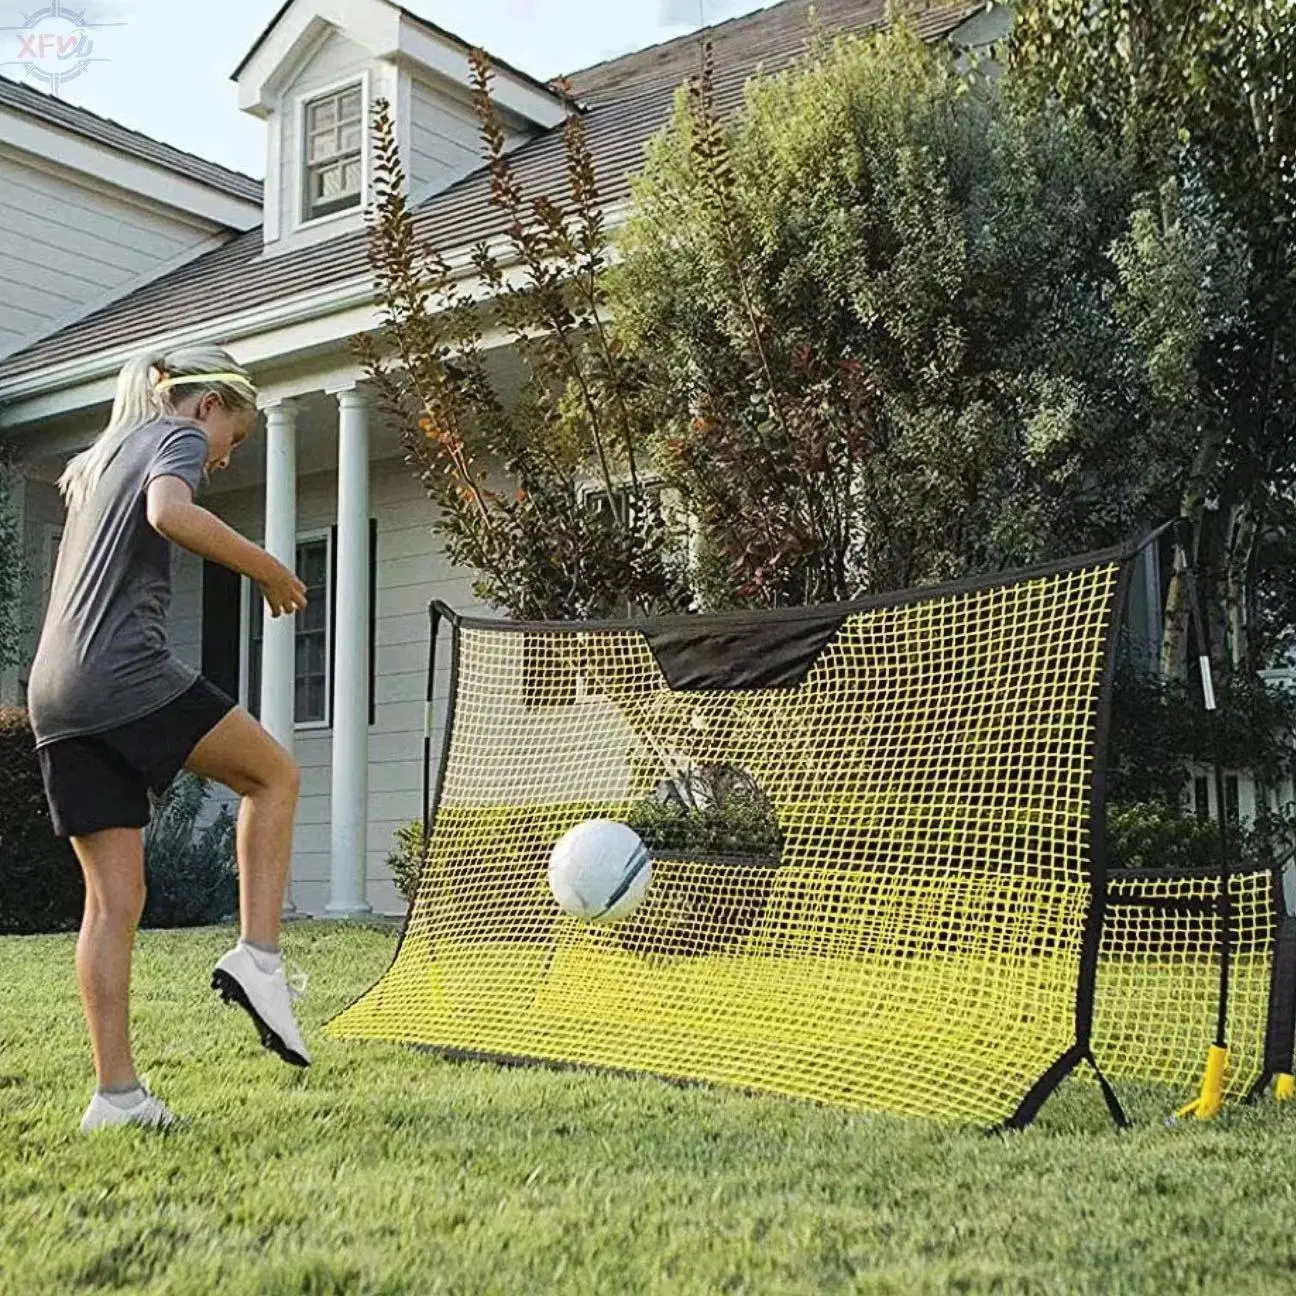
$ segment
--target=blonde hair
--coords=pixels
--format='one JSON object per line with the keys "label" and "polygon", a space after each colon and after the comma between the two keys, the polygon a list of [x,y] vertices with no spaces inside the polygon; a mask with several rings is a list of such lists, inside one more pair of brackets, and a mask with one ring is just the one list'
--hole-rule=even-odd
{"label": "blonde hair", "polygon": [[[141,354],[128,362],[119,374],[110,421],[92,445],[69,462],[58,483],[69,512],[81,507],[94,489],[108,465],[130,434],[148,423],[175,413],[175,408],[193,395],[214,391],[228,410],[256,408],[256,389],[248,372],[223,349],[212,345]],[[189,375],[196,377],[193,383],[178,381]]]}

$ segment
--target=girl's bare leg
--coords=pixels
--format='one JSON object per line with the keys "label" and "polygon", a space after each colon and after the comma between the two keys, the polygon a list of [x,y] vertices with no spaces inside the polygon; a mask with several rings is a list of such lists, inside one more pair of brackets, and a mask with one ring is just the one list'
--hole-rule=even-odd
{"label": "girl's bare leg", "polygon": [[79,986],[92,1046],[99,1090],[126,1090],[138,1084],[130,1043],[129,998],[133,940],[144,908],[145,886],[142,833],[137,829],[113,828],[71,840],[85,877],[86,895],[84,914],[76,949],[76,964]]}
{"label": "girl's bare leg", "polygon": [[197,745],[185,767],[195,774],[220,782],[242,797],[237,830],[241,925],[243,940],[265,948],[276,949],[291,858],[294,822],[300,787],[300,772],[292,757],[242,708],[235,708]]}

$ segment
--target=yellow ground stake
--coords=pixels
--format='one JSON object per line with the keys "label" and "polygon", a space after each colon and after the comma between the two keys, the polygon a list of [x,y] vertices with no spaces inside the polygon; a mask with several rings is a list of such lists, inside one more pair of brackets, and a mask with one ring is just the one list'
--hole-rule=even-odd
{"label": "yellow ground stake", "polygon": [[1215,1045],[1210,1048],[1198,1098],[1176,1111],[1176,1118],[1182,1119],[1191,1115],[1202,1121],[1213,1118],[1222,1110],[1224,1099],[1224,1085],[1230,1051],[1225,1047]]}

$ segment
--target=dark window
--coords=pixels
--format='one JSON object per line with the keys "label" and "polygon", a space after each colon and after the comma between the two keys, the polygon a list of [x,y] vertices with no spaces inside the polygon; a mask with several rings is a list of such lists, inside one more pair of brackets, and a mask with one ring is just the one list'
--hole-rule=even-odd
{"label": "dark window", "polygon": [[1228,822],[1235,825],[1240,822],[1239,778],[1235,775],[1228,775],[1225,779],[1225,799]]}
{"label": "dark window", "polygon": [[1211,818],[1210,809],[1209,786],[1207,778],[1198,776],[1194,781],[1194,806],[1197,819],[1203,822],[1207,821]]}
{"label": "dark window", "polygon": [[305,191],[303,218],[309,220],[359,206],[361,202],[363,126],[363,97],[361,87],[356,85],[319,97],[306,105],[304,127],[305,149]]}
{"label": "dark window", "polygon": [[203,562],[203,581],[201,668],[205,677],[232,698],[238,698],[240,678],[240,642],[242,582],[240,576],[222,565]]}
{"label": "dark window", "polygon": [[[297,548],[296,571],[307,587],[308,607],[296,617],[295,685],[295,719],[297,723],[323,723],[328,717],[331,588],[329,576],[329,542],[323,538],[300,543]],[[253,715],[259,714],[261,679],[261,655],[265,609],[264,600],[255,586],[252,592],[249,640],[249,673],[248,706]]]}

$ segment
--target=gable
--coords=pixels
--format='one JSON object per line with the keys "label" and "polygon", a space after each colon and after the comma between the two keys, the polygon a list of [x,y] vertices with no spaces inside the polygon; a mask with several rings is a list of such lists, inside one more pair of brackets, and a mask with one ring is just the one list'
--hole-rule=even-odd
{"label": "gable", "polygon": [[339,30],[333,28],[302,63],[296,74],[288,80],[287,89],[289,96],[299,96],[321,88],[359,77],[364,70],[371,66],[372,58],[366,49]]}

